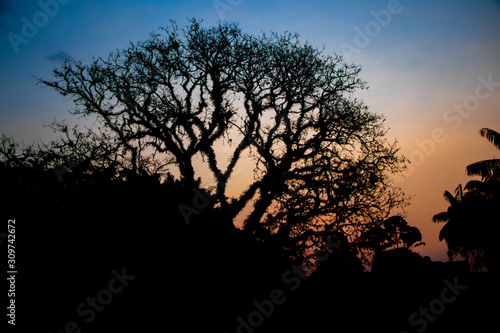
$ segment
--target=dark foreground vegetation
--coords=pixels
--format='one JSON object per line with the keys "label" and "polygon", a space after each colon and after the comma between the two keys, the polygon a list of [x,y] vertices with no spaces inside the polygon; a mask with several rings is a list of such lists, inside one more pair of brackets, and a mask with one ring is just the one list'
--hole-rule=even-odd
{"label": "dark foreground vegetation", "polygon": [[[364,332],[368,330],[390,332],[416,332],[424,327],[426,332],[458,332],[487,331],[495,317],[498,285],[488,273],[470,275],[465,262],[436,263],[405,248],[386,251],[375,256],[372,272],[363,272],[363,266],[351,246],[333,235],[329,241],[338,244],[318,253],[322,262],[316,271],[307,273],[296,269],[300,264],[283,257],[278,241],[261,244],[247,232],[219,223],[220,217],[216,211],[207,210],[195,217],[190,225],[185,224],[179,212],[178,205],[192,196],[190,189],[178,182],[170,181],[160,184],[157,180],[146,178],[126,182],[91,179],[72,187],[71,174],[65,183],[57,183],[55,173],[3,168],[1,174],[2,188],[5,194],[3,211],[16,220],[17,230],[18,291],[17,328],[34,328],[42,332],[59,332],[78,327],[84,332],[156,331],[211,332]],[[119,281],[110,286],[121,290],[108,299],[109,282],[114,276],[112,270],[124,275],[127,285],[120,289]],[[443,292],[448,284],[457,285],[458,290]]]}

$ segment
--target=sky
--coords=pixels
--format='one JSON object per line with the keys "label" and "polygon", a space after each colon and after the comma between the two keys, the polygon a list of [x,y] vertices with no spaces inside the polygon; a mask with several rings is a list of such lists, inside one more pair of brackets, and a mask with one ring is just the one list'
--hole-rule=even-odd
{"label": "sky", "polygon": [[396,182],[411,199],[411,205],[406,208],[407,221],[421,229],[426,246],[415,248],[420,254],[429,256],[434,260],[447,260],[446,244],[437,240],[442,224],[433,224],[431,216],[448,208],[442,194],[446,190],[453,191],[460,183],[464,184],[472,178],[465,176],[465,166],[475,161],[498,157],[498,150],[477,134],[480,128],[487,127],[500,131],[500,1],[487,0],[471,1],[392,0],[388,1],[368,0],[357,1],[339,0],[264,0],[145,1],[49,0],[34,1],[18,0],[0,0],[0,132],[27,143],[51,138],[52,131],[42,126],[55,120],[75,120],[68,112],[73,106],[71,100],[63,98],[50,89],[36,84],[36,78],[50,79],[52,70],[68,57],[89,63],[93,57],[106,56],[112,51],[127,47],[128,43],[146,40],[149,34],[175,20],[179,26],[185,26],[190,18],[202,19],[205,26],[213,26],[219,21],[237,22],[244,32],[254,34],[271,31],[299,33],[302,39],[330,54],[335,53],[362,67],[361,78],[368,83],[369,89],[355,93],[355,97],[362,99],[371,111],[385,116],[389,141],[398,140],[401,153],[411,161],[404,178],[397,178]]}

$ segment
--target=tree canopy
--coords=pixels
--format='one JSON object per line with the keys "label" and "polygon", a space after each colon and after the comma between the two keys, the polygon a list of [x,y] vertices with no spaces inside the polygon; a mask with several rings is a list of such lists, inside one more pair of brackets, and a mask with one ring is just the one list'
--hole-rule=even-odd
{"label": "tree canopy", "polygon": [[[283,240],[285,248],[306,249],[321,233],[342,231],[352,242],[373,225],[384,221],[405,203],[405,196],[392,184],[391,175],[404,169],[404,158],[398,154],[397,144],[387,142],[383,116],[370,112],[363,102],[353,97],[355,91],[367,88],[359,76],[360,67],[343,61],[340,56],[332,55],[301,41],[298,35],[290,33],[272,33],[255,36],[243,33],[236,24],[224,23],[206,29],[199,21],[193,20],[182,30],[174,23],[142,42],[135,43],[85,64],[80,61],[67,61],[53,72],[54,79],[39,79],[39,83],[51,87],[63,96],[71,97],[75,104],[74,115],[88,120],[91,125],[71,128],[63,122],[55,122],[50,127],[61,134],[60,139],[27,152],[55,170],[68,161],[74,161],[83,174],[101,174],[114,179],[127,179],[138,176],[166,179],[175,177],[194,189],[205,186],[210,207],[218,209],[225,223],[232,223],[245,206],[254,205],[244,223],[244,229],[262,239],[277,236]],[[254,181],[236,197],[229,197],[227,189],[238,163],[245,163],[244,156],[252,157]],[[4,138],[4,160],[15,161],[16,147],[8,138]],[[193,162],[201,158],[211,175],[203,184]],[[180,206],[186,222],[199,211]],[[217,150],[217,144],[230,149],[229,157],[225,160]]]}

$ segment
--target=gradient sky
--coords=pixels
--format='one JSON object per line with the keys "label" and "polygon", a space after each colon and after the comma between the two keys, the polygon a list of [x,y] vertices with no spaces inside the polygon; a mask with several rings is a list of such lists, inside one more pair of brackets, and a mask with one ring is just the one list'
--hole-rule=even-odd
{"label": "gradient sky", "polygon": [[[203,19],[206,26],[214,25],[220,20],[237,22],[244,32],[255,34],[270,31],[297,31],[303,39],[316,46],[325,48],[325,52],[341,54],[348,60],[362,66],[361,76],[371,88],[357,94],[374,112],[386,115],[389,140],[398,139],[402,153],[412,161],[405,178],[396,181],[412,199],[407,211],[407,221],[422,231],[426,246],[417,248],[417,252],[437,260],[446,260],[446,245],[437,239],[441,225],[432,224],[432,215],[446,209],[447,205],[442,195],[445,190],[453,191],[459,183],[466,184],[465,166],[475,161],[494,157],[499,152],[476,132],[482,127],[500,128],[500,1],[437,1],[425,0],[377,1],[317,0],[313,1],[279,0],[132,1],[62,0],[54,7],[55,0],[29,1],[0,0],[0,133],[10,135],[27,143],[41,139],[47,141],[53,132],[42,126],[55,120],[72,119],[68,112],[73,104],[48,88],[37,86],[35,77],[50,78],[52,69],[68,56],[89,63],[93,57],[104,56],[118,48],[125,48],[130,41],[141,41],[173,19],[183,27],[189,18]],[[39,26],[36,32],[22,27],[35,20]],[[22,43],[13,41],[14,35],[24,39]]]}

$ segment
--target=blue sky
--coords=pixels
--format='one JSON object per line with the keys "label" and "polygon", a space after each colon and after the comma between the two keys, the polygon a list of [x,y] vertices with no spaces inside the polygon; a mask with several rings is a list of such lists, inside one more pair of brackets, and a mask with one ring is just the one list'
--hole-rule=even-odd
{"label": "blue sky", "polygon": [[[461,182],[467,182],[464,169],[467,164],[481,159],[492,158],[497,151],[476,133],[480,127],[490,127],[500,131],[500,86],[493,84],[500,81],[500,1],[429,1],[424,0],[378,1],[319,0],[311,1],[281,0],[131,1],[62,0],[34,1],[0,0],[0,132],[27,142],[51,137],[52,132],[43,126],[55,119],[74,119],[66,112],[72,108],[72,103],[45,87],[37,86],[35,77],[50,78],[52,69],[67,55],[88,63],[93,57],[104,56],[115,49],[127,47],[127,43],[146,39],[150,33],[174,19],[183,27],[189,18],[203,19],[205,25],[210,26],[221,20],[237,22],[244,32],[255,34],[271,31],[297,31],[303,39],[329,53],[337,53],[362,66],[361,77],[368,82],[370,89],[356,94],[375,112],[386,115],[389,139],[398,139],[403,153],[415,161],[406,178],[398,181],[406,192],[414,197],[408,211],[408,221],[421,229],[428,245],[418,251],[441,260],[446,258],[445,245],[436,239],[441,226],[429,221],[433,214],[446,209],[442,194],[444,190],[452,190]],[[477,89],[487,96],[461,113],[452,107],[473,101]],[[25,27],[27,21],[38,24],[36,33]],[[24,43],[11,42],[15,35],[24,38]],[[431,134],[436,130],[441,134],[439,143]],[[489,87],[480,87],[485,80],[493,82]],[[356,52],[345,52],[347,46],[356,48]]]}

